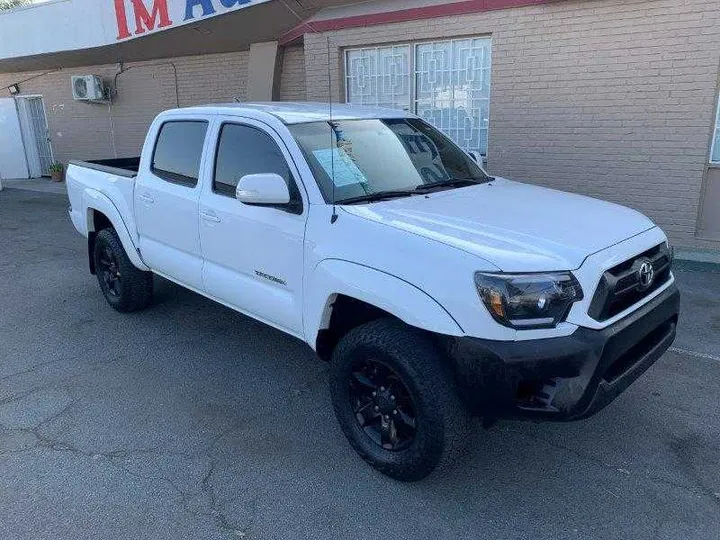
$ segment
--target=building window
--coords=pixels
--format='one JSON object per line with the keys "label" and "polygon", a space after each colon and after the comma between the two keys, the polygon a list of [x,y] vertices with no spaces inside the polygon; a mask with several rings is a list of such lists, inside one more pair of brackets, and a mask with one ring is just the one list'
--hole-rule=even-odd
{"label": "building window", "polygon": [[416,43],[412,46],[406,45],[346,50],[346,99],[348,103],[383,106],[411,110],[444,132],[463,148],[487,154],[489,119],[491,56],[491,40],[487,38],[469,38],[463,39]]}
{"label": "building window", "polygon": [[711,156],[710,161],[714,163],[720,163],[720,96],[717,109],[715,127],[713,140],[711,148]]}
{"label": "building window", "polygon": [[394,108],[409,110],[411,102],[410,81],[410,45],[402,45],[351,50],[346,51],[346,76],[347,102],[356,104]]}
{"label": "building window", "polygon": [[490,92],[490,39],[464,39],[448,41],[417,44],[415,48],[415,112],[448,135],[464,149],[478,151],[483,154],[487,154]]}

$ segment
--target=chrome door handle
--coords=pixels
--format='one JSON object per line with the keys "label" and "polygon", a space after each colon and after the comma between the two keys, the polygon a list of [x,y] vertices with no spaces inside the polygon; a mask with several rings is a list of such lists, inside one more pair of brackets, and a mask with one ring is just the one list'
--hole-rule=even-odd
{"label": "chrome door handle", "polygon": [[145,194],[142,194],[138,196],[141,200],[149,204],[151,204],[155,202],[153,198]]}
{"label": "chrome door handle", "polygon": [[221,220],[217,215],[205,212],[200,212],[200,215],[202,219],[208,222],[216,223],[220,223],[222,221]]}

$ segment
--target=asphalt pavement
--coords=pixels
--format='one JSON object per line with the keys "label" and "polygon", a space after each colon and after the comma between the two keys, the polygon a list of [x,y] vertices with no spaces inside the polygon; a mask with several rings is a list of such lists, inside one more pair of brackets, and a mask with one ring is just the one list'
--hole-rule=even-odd
{"label": "asphalt pavement", "polygon": [[571,424],[502,423],[487,431],[476,425],[467,454],[451,466],[417,484],[400,484],[372,470],[355,455],[336,424],[326,387],[327,369],[304,343],[158,278],[154,303],[147,311],[123,316],[108,307],[87,267],[85,240],[75,232],[67,216],[65,196],[5,188],[0,194],[0,537],[4,539],[385,539],[718,539],[720,535],[720,271],[710,266],[681,265],[676,273],[683,296],[678,340],[665,356],[612,405],[591,419]]}

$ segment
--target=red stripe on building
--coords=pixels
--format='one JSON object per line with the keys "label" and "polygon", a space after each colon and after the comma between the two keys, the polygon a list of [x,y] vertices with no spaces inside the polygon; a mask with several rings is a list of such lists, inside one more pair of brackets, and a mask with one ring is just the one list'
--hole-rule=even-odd
{"label": "red stripe on building", "polygon": [[377,13],[324,20],[313,21],[309,23],[302,23],[285,34],[279,39],[279,43],[283,45],[293,41],[307,33],[331,31],[349,28],[410,21],[456,15],[460,15],[516,7],[549,3],[554,0],[466,0],[466,1]]}

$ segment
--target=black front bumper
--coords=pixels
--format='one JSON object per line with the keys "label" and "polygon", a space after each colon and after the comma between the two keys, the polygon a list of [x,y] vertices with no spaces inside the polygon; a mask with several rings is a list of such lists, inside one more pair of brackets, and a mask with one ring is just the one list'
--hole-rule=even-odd
{"label": "black front bumper", "polygon": [[602,330],[578,328],[571,336],[538,340],[505,342],[464,337],[453,339],[449,346],[450,355],[456,364],[458,379],[464,400],[473,413],[490,418],[496,417],[564,421],[586,418],[604,408],[654,363],[671,345],[675,338],[679,307],[679,292],[674,284],[657,297],[630,315]]}

